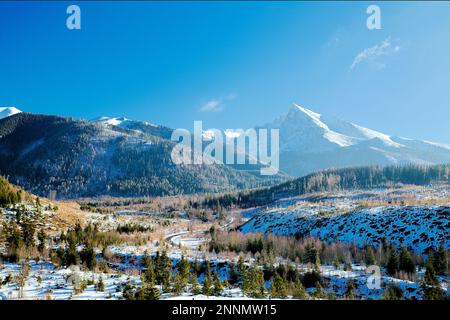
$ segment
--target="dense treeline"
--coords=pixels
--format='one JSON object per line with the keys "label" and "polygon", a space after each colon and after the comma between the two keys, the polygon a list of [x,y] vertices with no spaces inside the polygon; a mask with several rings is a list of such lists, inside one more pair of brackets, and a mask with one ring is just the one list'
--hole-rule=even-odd
{"label": "dense treeline", "polygon": [[201,205],[206,206],[216,206],[229,207],[235,205],[243,207],[249,207],[265,205],[278,199],[285,197],[301,195],[313,192],[320,192],[350,189],[361,189],[381,187],[388,187],[401,184],[416,185],[422,186],[434,183],[450,183],[450,164],[436,165],[417,165],[411,164],[400,166],[367,166],[337,169],[331,169],[310,174],[306,176],[283,183],[273,187],[240,192],[233,194],[229,194],[218,196],[212,196],[204,201]]}
{"label": "dense treeline", "polygon": [[[246,255],[251,254],[259,265],[263,266],[263,276],[265,280],[271,279],[271,289],[276,291],[275,297],[286,297],[286,288],[299,286],[292,286],[299,274],[288,265],[292,262],[308,265],[315,271],[305,273],[300,279],[304,287],[316,287],[314,297],[323,297],[324,293],[322,289],[323,284],[319,270],[321,264],[333,265],[335,269],[352,270],[352,264],[365,265],[369,266],[374,265],[382,267],[386,274],[393,277],[413,281],[418,281],[419,276],[416,272],[425,266],[425,276],[421,279],[423,299],[444,299],[444,293],[439,285],[438,276],[445,276],[449,274],[448,253],[442,242],[436,251],[429,247],[426,258],[405,247],[398,248],[391,244],[383,237],[378,246],[368,246],[360,247],[356,245],[340,243],[329,243],[313,238],[298,238],[292,237],[256,234],[245,235],[235,232],[220,232],[214,231],[209,249],[216,252],[233,252]],[[403,298],[403,291],[396,286],[387,288],[384,298],[397,300]],[[350,299],[355,298],[353,284],[349,281],[346,297]],[[288,261],[287,265],[280,264],[277,268],[273,267],[279,262],[278,257],[283,257]]]}
{"label": "dense treeline", "polygon": [[[223,232],[215,231],[209,246],[210,251],[221,252],[234,252],[242,254],[252,254],[258,262],[264,265],[271,265],[277,262],[277,257],[282,257],[292,262],[317,265],[321,263],[328,265],[342,265],[346,268],[353,263],[371,265],[375,264],[386,267],[388,274],[395,275],[403,273],[403,277],[410,275],[414,275],[416,266],[424,266],[423,257],[404,247],[398,249],[383,238],[377,247],[367,246],[360,247],[355,244],[348,244],[337,242],[328,242],[310,237],[305,238],[297,237],[278,236],[270,234],[266,236],[259,234],[242,234],[238,232]],[[447,273],[448,267],[446,263],[447,259],[447,253],[443,246],[439,246],[436,256],[439,260],[435,267],[441,275]]]}

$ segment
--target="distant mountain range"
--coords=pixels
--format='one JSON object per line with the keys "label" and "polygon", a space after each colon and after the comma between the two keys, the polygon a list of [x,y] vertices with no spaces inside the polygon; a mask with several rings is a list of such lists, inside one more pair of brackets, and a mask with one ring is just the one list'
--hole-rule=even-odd
{"label": "distant mountain range", "polygon": [[275,176],[267,177],[256,175],[257,170],[250,171],[225,165],[175,165],[170,157],[174,144],[170,139],[171,129],[143,122],[119,118],[102,118],[89,121],[54,116],[19,113],[0,120],[0,174],[8,176],[9,180],[36,194],[46,196],[52,191],[56,191],[59,198],[89,197],[102,195],[123,196],[154,196],[226,191],[268,185],[285,180],[285,177]]}
{"label": "distant mountain range", "polygon": [[[9,180],[36,194],[45,195],[54,190],[60,198],[83,197],[102,195],[125,196],[150,196],[223,191],[271,185],[284,181],[291,176],[300,176],[323,169],[363,165],[422,164],[450,163],[450,146],[431,142],[395,137],[345,121],[321,115],[298,105],[293,105],[288,112],[274,121],[258,128],[278,128],[280,132],[280,175],[261,177],[255,167],[223,165],[175,165],[170,157],[174,142],[170,140],[173,129],[148,122],[123,118],[100,117],[90,121],[54,116],[23,113],[15,107],[0,107],[0,174],[9,176]],[[206,130],[203,137],[206,144],[214,137]],[[238,136],[227,131],[226,136]]]}
{"label": "distant mountain range", "polygon": [[450,163],[450,146],[427,141],[416,140],[392,136],[348,122],[322,115],[301,106],[294,104],[285,115],[262,127],[280,129],[280,169],[290,175],[295,176],[300,176],[323,169],[346,167],[360,165],[385,165],[413,163],[418,164],[429,164]]}

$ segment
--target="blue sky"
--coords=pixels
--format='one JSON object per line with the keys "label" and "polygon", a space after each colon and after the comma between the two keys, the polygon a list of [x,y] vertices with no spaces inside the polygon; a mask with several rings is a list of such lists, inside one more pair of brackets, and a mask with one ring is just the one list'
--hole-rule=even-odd
{"label": "blue sky", "polygon": [[[153,2],[30,2],[24,3],[0,2],[0,106],[16,106],[28,112],[62,115],[90,119],[101,115],[120,116],[162,124],[175,128],[192,128],[194,120],[203,120],[206,128],[246,128],[268,122],[287,110],[295,102],[320,113],[334,116],[391,134],[450,143],[450,2],[376,2],[381,8],[382,30],[366,29],[366,7],[375,2],[280,2],[194,2],[167,3]],[[77,4],[81,7],[82,30],[66,29],[66,9],[69,4]]]}

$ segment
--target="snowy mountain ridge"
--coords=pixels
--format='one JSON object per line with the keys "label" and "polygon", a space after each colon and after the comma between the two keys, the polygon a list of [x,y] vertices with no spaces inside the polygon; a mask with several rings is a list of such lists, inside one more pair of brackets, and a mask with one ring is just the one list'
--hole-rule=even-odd
{"label": "snowy mountain ridge", "polygon": [[17,114],[23,112],[15,107],[0,107],[0,119],[1,119]]}

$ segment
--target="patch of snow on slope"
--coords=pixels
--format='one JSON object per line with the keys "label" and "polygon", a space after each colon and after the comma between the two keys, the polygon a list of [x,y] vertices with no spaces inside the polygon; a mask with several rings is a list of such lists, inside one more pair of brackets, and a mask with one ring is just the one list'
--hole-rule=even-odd
{"label": "patch of snow on slope", "polygon": [[434,146],[442,148],[449,150],[450,150],[450,145],[439,143],[432,142],[427,140],[423,140],[423,142],[431,145]]}
{"label": "patch of snow on slope", "polygon": [[389,135],[380,132],[351,123],[351,125],[355,128],[367,139],[372,139],[376,138],[380,139],[384,143],[389,146],[396,147],[404,147],[400,143],[394,142]]}
{"label": "patch of snow on slope", "polygon": [[316,125],[324,130],[323,137],[329,141],[343,147],[349,146],[354,144],[353,138],[339,133],[331,130],[328,125],[321,121],[321,114],[312,111],[296,104],[294,104],[294,108],[295,108],[306,115],[311,118],[311,119]]}

